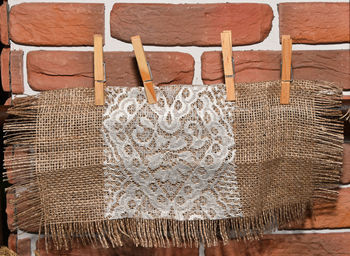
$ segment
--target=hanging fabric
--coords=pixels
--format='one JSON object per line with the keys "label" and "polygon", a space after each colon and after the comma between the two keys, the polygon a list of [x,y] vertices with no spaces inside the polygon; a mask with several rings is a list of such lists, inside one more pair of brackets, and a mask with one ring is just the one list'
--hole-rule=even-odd
{"label": "hanging fabric", "polygon": [[340,88],[325,81],[291,81],[289,105],[280,104],[281,81],[235,84],[236,101],[226,101],[226,89],[224,84],[210,85],[173,85],[154,88],[158,103],[148,104],[143,87],[107,87],[104,91],[104,106],[96,106],[93,88],[63,89],[17,99],[8,111],[11,116],[4,126],[6,145],[26,152],[20,159],[13,157],[7,166],[8,174],[15,173],[18,181],[12,188],[17,194],[15,206],[26,211],[17,211],[17,224],[20,230],[39,225],[47,239],[52,239],[56,248],[71,248],[74,239],[101,244],[105,247],[122,246],[125,238],[131,239],[137,246],[152,247],[214,245],[221,241],[227,243],[229,239],[247,239],[259,237],[266,231],[304,218],[309,210],[320,200],[334,200],[342,163],[343,126],[339,118],[342,93]]}

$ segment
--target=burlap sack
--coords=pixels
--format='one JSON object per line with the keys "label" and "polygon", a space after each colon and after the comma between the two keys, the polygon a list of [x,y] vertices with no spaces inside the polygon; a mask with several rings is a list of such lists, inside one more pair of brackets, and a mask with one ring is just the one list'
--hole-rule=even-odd
{"label": "burlap sack", "polygon": [[101,244],[106,247],[122,245],[125,237],[132,239],[135,244],[146,247],[187,246],[198,246],[201,241],[206,246],[216,245],[221,239],[225,243],[230,239],[257,238],[264,232],[293,221],[302,220],[318,199],[336,200],[336,190],[342,165],[342,123],[339,119],[342,90],[328,82],[308,81],[294,81],[291,85],[290,105],[280,105],[280,81],[236,84],[237,102],[225,102],[225,86],[221,84],[208,86],[176,85],[156,88],[158,103],[153,105],[147,103],[142,87],[109,87],[105,89],[105,106],[95,107],[93,89],[67,89],[43,92],[37,95],[19,99],[9,112],[12,116],[5,125],[6,144],[28,152],[23,158],[13,160],[8,168],[22,179],[14,188],[26,195],[17,197],[16,206],[25,205],[26,212],[18,212],[18,227],[24,229],[36,224],[42,227],[47,238],[52,239],[56,248],[70,248],[74,239]]}

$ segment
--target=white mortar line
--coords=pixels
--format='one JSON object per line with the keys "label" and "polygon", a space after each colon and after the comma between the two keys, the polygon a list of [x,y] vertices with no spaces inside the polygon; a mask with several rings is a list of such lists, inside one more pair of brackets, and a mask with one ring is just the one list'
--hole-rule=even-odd
{"label": "white mortar line", "polygon": [[341,229],[318,229],[300,230],[280,230],[269,233],[271,234],[316,234],[335,233],[348,233],[350,232],[350,228],[343,228]]}
{"label": "white mortar line", "polygon": [[341,184],[340,186],[339,184],[339,188],[345,189],[346,188],[350,188],[350,184],[344,184],[346,185]]}
{"label": "white mortar line", "polygon": [[198,251],[199,254],[197,255],[201,256],[205,256],[205,249],[203,243],[200,243],[198,250]]}

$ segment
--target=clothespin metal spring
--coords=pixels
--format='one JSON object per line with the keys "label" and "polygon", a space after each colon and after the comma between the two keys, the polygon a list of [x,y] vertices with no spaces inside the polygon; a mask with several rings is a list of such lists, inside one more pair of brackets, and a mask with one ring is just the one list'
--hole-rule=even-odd
{"label": "clothespin metal spring", "polygon": [[232,69],[233,73],[234,74],[229,75],[225,75],[225,77],[230,78],[232,77],[233,79],[235,76],[235,66],[234,57],[232,57],[232,61],[231,59],[232,63],[233,71]]}

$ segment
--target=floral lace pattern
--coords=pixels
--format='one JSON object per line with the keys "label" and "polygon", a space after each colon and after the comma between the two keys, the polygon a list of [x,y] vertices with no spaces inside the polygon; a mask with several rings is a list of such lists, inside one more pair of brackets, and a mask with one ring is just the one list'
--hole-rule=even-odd
{"label": "floral lace pattern", "polygon": [[235,151],[234,147],[233,118],[234,102],[225,102],[225,85],[220,85],[174,85],[156,88],[157,104],[148,104],[142,87],[106,87],[106,100],[102,131],[105,145],[105,198],[106,204],[105,217],[109,219],[130,218],[138,218],[151,219],[161,218],[183,220],[219,219],[242,216],[234,163]]}

